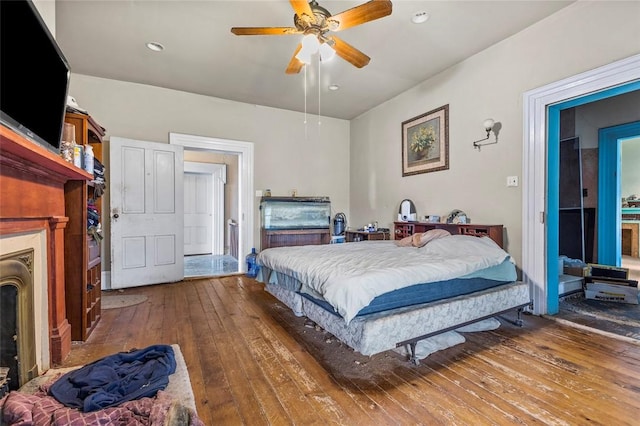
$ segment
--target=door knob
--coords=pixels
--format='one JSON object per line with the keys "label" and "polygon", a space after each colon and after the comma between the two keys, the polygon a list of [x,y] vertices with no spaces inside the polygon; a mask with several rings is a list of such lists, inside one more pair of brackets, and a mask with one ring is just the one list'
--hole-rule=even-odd
{"label": "door knob", "polygon": [[118,215],[117,213],[113,215],[114,220],[115,219],[118,219],[119,217],[119,213]]}

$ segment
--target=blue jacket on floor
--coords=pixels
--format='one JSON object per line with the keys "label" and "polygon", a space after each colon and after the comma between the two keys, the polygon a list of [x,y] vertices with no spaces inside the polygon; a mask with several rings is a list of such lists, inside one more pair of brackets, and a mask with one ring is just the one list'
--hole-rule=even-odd
{"label": "blue jacket on floor", "polygon": [[49,394],[66,406],[79,409],[84,412],[88,412],[118,405],[124,402],[146,397],[152,397],[160,390],[164,390],[169,383],[169,375],[174,373],[176,368],[175,354],[172,347],[168,345],[153,345],[143,349],[119,353],[105,357],[71,372],[65,374],[50,387]]}

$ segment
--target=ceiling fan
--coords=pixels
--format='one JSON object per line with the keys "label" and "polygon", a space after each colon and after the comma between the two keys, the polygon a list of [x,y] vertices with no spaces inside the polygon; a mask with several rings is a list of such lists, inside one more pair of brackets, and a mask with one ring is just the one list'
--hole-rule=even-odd
{"label": "ceiling fan", "polygon": [[231,27],[231,32],[236,35],[304,35],[303,39],[298,45],[286,69],[286,74],[294,74],[299,73],[305,64],[310,62],[310,55],[319,51],[322,58],[336,54],[360,69],[369,63],[370,58],[365,54],[336,36],[327,33],[339,31],[390,15],[392,11],[392,5],[390,0],[372,0],[368,2],[334,15],[318,4],[316,0],[289,0],[294,10],[294,27]]}

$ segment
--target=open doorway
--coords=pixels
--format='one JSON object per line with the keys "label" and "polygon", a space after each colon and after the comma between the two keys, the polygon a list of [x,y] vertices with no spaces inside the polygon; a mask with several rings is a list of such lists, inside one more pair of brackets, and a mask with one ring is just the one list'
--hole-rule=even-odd
{"label": "open doorway", "polygon": [[185,160],[202,163],[211,163],[224,164],[227,170],[224,191],[224,206],[223,220],[224,224],[224,249],[222,254],[216,253],[200,255],[203,257],[185,258],[185,268],[188,260],[194,270],[189,272],[185,269],[185,277],[194,276],[218,276],[245,272],[246,266],[241,260],[254,244],[253,223],[254,200],[252,196],[253,192],[253,143],[240,141],[236,141],[190,135],[170,133],[170,144],[181,145],[185,148]]}
{"label": "open doorway", "polygon": [[630,278],[640,281],[640,234],[639,230],[640,226],[640,166],[640,133],[637,136],[623,140],[621,147],[621,163],[620,184],[622,196],[622,204],[621,245],[621,261],[622,267],[629,269]]}
{"label": "open doorway", "polygon": [[221,276],[238,273],[238,260],[237,245],[232,244],[237,238],[237,227],[225,226],[237,217],[238,191],[238,155],[198,151],[184,150],[184,274],[185,278]]}
{"label": "open doorway", "polygon": [[[560,147],[559,218],[558,229],[560,258],[564,260],[564,271],[560,270],[558,318],[619,335],[640,339],[640,309],[635,288],[631,291],[635,297],[624,297],[624,301],[600,300],[607,295],[619,298],[625,292],[616,286],[604,288],[607,292],[596,296],[589,293],[588,279],[582,276],[589,263],[628,268],[628,275],[619,277],[637,281],[640,277],[640,261],[637,250],[631,251],[638,243],[638,234],[632,232],[638,227],[640,216],[625,214],[636,211],[627,204],[635,204],[640,190],[640,175],[637,165],[640,160],[640,145],[634,145],[634,140],[640,140],[640,110],[633,107],[640,104],[640,91],[633,91],[560,111]],[[594,286],[603,290],[602,283]],[[569,133],[572,138],[561,139]]]}
{"label": "open doorway", "polygon": [[550,84],[524,93],[523,200],[523,238],[522,273],[523,279],[530,284],[534,306],[534,313],[543,315],[547,314],[554,315],[558,313],[558,213],[559,209],[558,196],[559,162],[558,155],[560,110],[629,92],[640,90],[640,55],[636,55]]}

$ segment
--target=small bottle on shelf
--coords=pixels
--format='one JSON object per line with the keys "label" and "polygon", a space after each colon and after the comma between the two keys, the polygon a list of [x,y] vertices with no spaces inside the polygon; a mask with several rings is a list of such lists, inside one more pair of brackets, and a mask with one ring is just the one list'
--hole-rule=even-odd
{"label": "small bottle on shelf", "polygon": [[88,144],[84,146],[84,170],[91,174],[93,174],[94,170],[94,156],[93,149],[90,144],[89,146]]}

